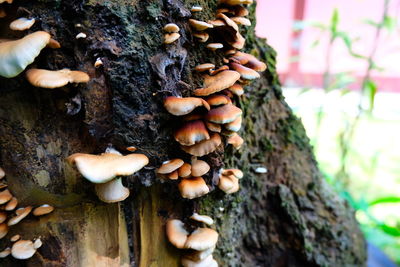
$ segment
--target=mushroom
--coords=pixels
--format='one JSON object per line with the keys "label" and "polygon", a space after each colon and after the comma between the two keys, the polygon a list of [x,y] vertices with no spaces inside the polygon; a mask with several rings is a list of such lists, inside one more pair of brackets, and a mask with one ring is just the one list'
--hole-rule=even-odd
{"label": "mushroom", "polygon": [[134,146],[130,146],[126,147],[126,150],[130,152],[133,152],[137,150],[138,149]]}
{"label": "mushroom", "polygon": [[225,124],[224,125],[225,129],[226,129],[233,132],[238,132],[240,130],[242,122],[242,116],[237,117],[234,121],[233,121],[229,123]]}
{"label": "mushroom", "polygon": [[0,223],[3,223],[7,218],[7,213],[2,211],[0,211]]}
{"label": "mushroom", "polygon": [[178,170],[178,176],[184,178],[189,177],[191,174],[191,165],[187,163],[184,163]]}
{"label": "mushroom", "polygon": [[238,96],[240,96],[244,94],[244,90],[242,86],[238,83],[236,83],[227,89],[229,90],[229,91]]}
{"label": "mushroom", "polygon": [[178,171],[179,170],[176,170],[166,175],[168,179],[169,178],[171,180],[177,180],[179,178]]}
{"label": "mushroom", "polygon": [[3,2],[7,2],[9,4],[13,3],[13,0],[0,0],[0,4],[5,3]]}
{"label": "mushroom", "polygon": [[27,30],[31,28],[35,22],[35,20],[34,18],[30,19],[26,18],[23,17],[15,20],[11,22],[9,26],[11,30],[20,31],[22,31]]}
{"label": "mushroom", "polygon": [[95,188],[96,194],[99,198],[102,201],[108,203],[113,203],[122,201],[126,199],[130,194],[130,193],[129,189],[123,186],[121,178],[116,178],[106,183],[96,184],[95,183]]}
{"label": "mushroom", "polygon": [[216,94],[215,94],[206,98],[207,103],[211,106],[218,106],[227,104],[231,104],[232,102],[230,98],[224,95]]}
{"label": "mushroom", "polygon": [[7,16],[7,14],[3,7],[0,7],[0,18],[3,18]]}
{"label": "mushroom", "polygon": [[204,9],[200,6],[192,6],[191,11],[192,12],[200,12]]}
{"label": "mushroom", "polygon": [[199,120],[194,120],[196,121],[191,121],[187,122],[181,127],[177,130],[175,131],[174,136],[175,140],[181,144],[181,145],[190,146],[202,141],[210,139],[210,136],[207,130],[203,121]]}
{"label": "mushroom", "polygon": [[19,40],[0,42],[0,76],[8,78],[14,77],[21,73],[27,66],[33,62],[35,58],[39,55],[40,51],[48,44],[50,39],[50,35],[46,32],[42,31],[38,31],[28,35]]}
{"label": "mushroom", "polygon": [[157,169],[157,173],[162,174],[168,174],[173,172],[181,167],[184,163],[184,161],[180,159],[173,159],[171,160],[170,160],[163,162],[161,166]]}
{"label": "mushroom", "polygon": [[49,43],[45,46],[53,49],[55,49],[61,48],[61,45],[57,40],[50,38]]}
{"label": "mushroom", "polygon": [[211,50],[214,51],[218,49],[220,49],[224,47],[222,43],[209,43],[206,47]]}
{"label": "mushroom", "polygon": [[12,197],[10,201],[6,204],[5,209],[6,211],[10,211],[15,209],[18,204],[18,202],[17,198],[13,197]]}
{"label": "mushroom", "polygon": [[187,249],[192,249],[196,250],[201,251],[214,247],[215,247],[218,240],[218,233],[214,230],[210,228],[197,228],[196,230],[191,233],[188,237],[184,246]]}
{"label": "mushroom", "polygon": [[6,203],[13,197],[9,190],[7,189],[6,189],[0,192],[0,205]]}
{"label": "mushroom", "polygon": [[233,7],[232,8],[234,12],[234,15],[238,17],[243,17],[249,15],[249,11],[244,7],[240,5],[237,5]]}
{"label": "mushroom", "polygon": [[268,172],[267,168],[263,167],[257,167],[255,170],[256,173],[263,174]]}
{"label": "mushroom", "polygon": [[45,215],[51,213],[54,209],[55,208],[47,204],[44,204],[38,207],[33,210],[33,215],[36,216],[40,216]]}
{"label": "mushroom", "polygon": [[0,258],[4,258],[11,254],[11,248],[7,247],[7,248],[0,252]]}
{"label": "mushroom", "polygon": [[7,223],[9,227],[10,226],[18,224],[22,219],[23,219],[31,212],[32,208],[31,206],[27,206],[29,207],[21,208],[17,209],[16,212],[17,215],[9,219]]}
{"label": "mushroom", "polygon": [[0,167],[0,179],[3,179],[5,176],[6,175],[4,170]]}
{"label": "mushroom", "polygon": [[220,174],[219,179],[218,187],[227,194],[229,194],[237,192],[239,189],[239,180],[233,175],[224,176],[226,175],[221,175]]}
{"label": "mushroom", "polygon": [[242,138],[236,133],[234,134],[227,139],[227,143],[232,145],[235,149],[240,149],[240,148],[244,142],[243,138]]}
{"label": "mushroom", "polygon": [[189,19],[189,23],[194,29],[198,31],[202,31],[209,28],[213,28],[213,25],[210,24],[206,22],[193,19]]}
{"label": "mushroom", "polygon": [[260,72],[261,72],[265,71],[267,67],[266,64],[257,59],[256,57],[250,54],[238,51],[230,58],[230,59],[242,65],[245,65],[253,70]]}
{"label": "mushroom", "polygon": [[197,198],[209,193],[209,189],[207,185],[202,177],[194,177],[190,178],[184,179],[179,183],[178,187],[182,197],[184,198],[191,199]]}
{"label": "mushroom", "polygon": [[178,33],[168,33],[164,35],[164,44],[170,44],[174,42],[180,38],[180,34]]}
{"label": "mushroom", "polygon": [[29,240],[20,240],[16,242],[15,242],[12,247],[11,250],[11,254],[14,258],[19,259],[27,259],[32,257],[36,251],[36,249],[33,242]]}
{"label": "mushroom", "polygon": [[242,115],[242,110],[232,104],[227,104],[210,110],[206,116],[206,118],[208,121],[220,124],[226,124],[232,122]]}
{"label": "mushroom", "polygon": [[94,64],[94,67],[97,68],[98,68],[103,65],[103,63],[101,59],[102,58],[97,58]]}
{"label": "mushroom", "polygon": [[190,218],[190,219],[200,222],[202,222],[208,225],[212,225],[214,222],[214,220],[210,217],[206,215],[200,215],[197,213],[193,213],[193,214]]}
{"label": "mushroom", "polygon": [[214,260],[212,255],[210,253],[207,257],[202,260],[198,261],[194,261],[190,259],[187,257],[183,257],[181,261],[183,267],[218,267],[218,263]]}
{"label": "mushroom", "polygon": [[20,235],[18,234],[15,235],[10,238],[11,243],[12,242],[15,242],[19,240],[20,239]]}
{"label": "mushroom", "polygon": [[207,22],[215,27],[219,27],[227,25],[226,24],[223,20],[219,19],[214,19],[216,20],[210,20]]}
{"label": "mushroom", "polygon": [[90,79],[88,75],[84,72],[80,71],[72,71],[68,69],[64,69],[56,71],[47,70],[41,69],[30,69],[26,72],[26,76],[28,80],[33,86],[38,87],[46,88],[50,89],[57,88],[67,85],[69,83],[87,83]]}
{"label": "mushroom", "polygon": [[170,33],[178,33],[180,29],[179,26],[173,23],[168,23],[170,24],[166,24],[163,29],[165,32]]}
{"label": "mushroom", "polygon": [[198,41],[204,43],[205,41],[206,43],[209,38],[209,34],[205,32],[194,32],[193,35],[194,37],[198,38]]}
{"label": "mushroom", "polygon": [[205,124],[208,130],[213,132],[220,133],[221,133],[221,131],[222,129],[220,124],[213,123],[208,121],[206,121]]}
{"label": "mushroom", "polygon": [[199,160],[195,157],[193,157],[192,160],[191,165],[192,163],[192,176],[202,176],[207,173],[210,169],[210,167],[208,163],[202,160]]}
{"label": "mushroom", "polygon": [[251,26],[251,22],[248,18],[240,17],[231,17],[230,19],[236,23],[236,24],[246,26]]}
{"label": "mushroom", "polygon": [[199,72],[202,72],[215,68],[215,65],[210,63],[203,63],[205,64],[201,64],[195,67],[195,70]]}
{"label": "mushroom", "polygon": [[8,231],[8,225],[5,223],[1,223],[0,226],[0,239],[1,239],[7,235]]}
{"label": "mushroom", "polygon": [[176,247],[181,249],[184,248],[187,238],[189,234],[184,227],[184,226],[183,222],[177,219],[171,219],[167,221],[166,226],[166,232],[169,242],[175,246]]}
{"label": "mushroom", "polygon": [[230,87],[237,81],[240,79],[240,75],[238,72],[230,70],[226,70],[226,71],[219,72],[219,73],[213,76],[205,75],[205,78],[204,83],[205,87],[204,88],[196,89],[193,93],[197,96],[207,96],[217,92],[221,91]]}
{"label": "mushroom", "polygon": [[233,175],[237,178],[239,179],[243,178],[244,174],[243,173],[240,169],[226,169],[221,171],[221,174],[226,176]]}
{"label": "mushroom", "polygon": [[188,114],[198,107],[203,106],[208,110],[210,110],[210,107],[206,101],[200,98],[190,97],[184,97],[186,98],[179,97],[169,96],[171,97],[166,97],[164,101],[164,106],[167,110],[170,113],[176,116],[179,116]]}
{"label": "mushroom", "polygon": [[255,79],[260,78],[260,74],[252,69],[245,66],[241,65],[237,63],[231,62],[230,64],[230,68],[240,73],[242,79],[251,80]]}
{"label": "mushroom", "polygon": [[148,164],[149,160],[146,155],[140,154],[131,154],[124,156],[113,153],[104,153],[100,155],[94,155],[81,153],[77,153],[68,157],[67,159],[70,164],[74,163],[81,174],[88,180],[94,183],[105,183],[112,180],[115,176],[125,176],[130,175],[138,171]]}
{"label": "mushroom", "polygon": [[217,148],[221,143],[221,138],[219,134],[218,133],[214,133],[210,136],[210,140],[204,140],[194,145],[190,146],[181,146],[181,149],[187,153],[191,154],[191,155],[200,157],[208,154],[216,150]]}
{"label": "mushroom", "polygon": [[229,70],[229,66],[225,65],[224,65],[219,68],[215,70],[210,70],[210,75],[213,75],[211,76],[218,74],[220,72],[227,70]]}
{"label": "mushroom", "polygon": [[77,34],[75,38],[78,39],[85,39],[87,36],[85,33],[81,32]]}

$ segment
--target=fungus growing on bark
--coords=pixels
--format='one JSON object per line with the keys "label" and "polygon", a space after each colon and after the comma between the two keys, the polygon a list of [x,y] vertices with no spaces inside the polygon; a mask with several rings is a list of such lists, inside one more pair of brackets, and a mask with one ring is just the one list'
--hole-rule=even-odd
{"label": "fungus growing on bark", "polygon": [[203,10],[204,9],[200,6],[192,6],[191,10],[189,11],[194,12],[199,12]]}
{"label": "fungus growing on bark", "polygon": [[175,246],[176,247],[180,249],[184,248],[187,238],[189,234],[184,227],[184,223],[182,221],[175,219],[171,219],[167,221],[166,226],[166,232],[169,242]]}
{"label": "fungus growing on bark", "polygon": [[1,223],[0,226],[0,239],[1,239],[7,235],[8,231],[8,225],[5,223]]}
{"label": "fungus growing on bark", "polygon": [[267,173],[267,168],[263,167],[257,167],[255,170],[256,173],[262,174]]}
{"label": "fungus growing on bark", "polygon": [[192,163],[192,176],[198,177],[202,176],[207,173],[210,169],[210,167],[208,163],[202,160],[200,160],[195,157],[193,157],[192,160],[191,165]]}
{"label": "fungus growing on bark", "polygon": [[219,124],[214,123],[207,121],[206,120],[205,124],[208,130],[213,132],[220,133],[222,129],[221,125]]}
{"label": "fungus growing on bark", "polygon": [[191,165],[187,163],[184,163],[178,170],[178,176],[184,178],[189,177],[191,174]]}
{"label": "fungus growing on bark", "polygon": [[240,96],[244,94],[244,90],[242,86],[243,85],[241,85],[237,83],[234,84],[234,85],[228,88],[228,90],[234,94],[235,95]]}
{"label": "fungus growing on bark", "polygon": [[7,213],[2,211],[0,211],[0,223],[3,223],[7,218]]}
{"label": "fungus growing on bark", "polygon": [[18,234],[15,235],[10,238],[11,243],[12,242],[15,242],[19,240],[20,239],[20,235]]}
{"label": "fungus growing on bark", "polygon": [[102,58],[97,58],[94,64],[94,67],[97,68],[98,68],[103,65],[103,63],[101,59]]}
{"label": "fungus growing on bark", "polygon": [[170,160],[163,162],[161,166],[157,169],[157,173],[162,174],[167,174],[171,173],[176,170],[180,168],[184,163],[184,161],[180,159],[174,159]]}
{"label": "fungus growing on bark", "polygon": [[213,75],[211,76],[218,74],[220,72],[227,70],[229,70],[229,66],[225,65],[222,66],[215,70],[210,70],[210,75]]}
{"label": "fungus growing on bark", "polygon": [[195,70],[199,72],[202,72],[215,68],[215,65],[210,63],[203,63],[205,64],[201,64],[195,67]]}
{"label": "fungus growing on bark", "polygon": [[208,104],[204,99],[193,97],[184,97],[186,98],[170,96],[165,98],[164,102],[164,106],[167,110],[170,113],[176,116],[179,116],[188,114],[198,107],[203,106],[208,110],[210,110],[210,106]]}
{"label": "fungus growing on bark", "polygon": [[170,24],[166,24],[163,28],[164,31],[168,33],[178,33],[180,29],[179,26],[173,23],[168,23]]}
{"label": "fungus growing on bark", "polygon": [[231,69],[232,69],[240,73],[242,79],[251,80],[257,79],[260,78],[260,74],[252,69],[242,65],[232,62],[230,64]]}
{"label": "fungus growing on bark", "polygon": [[6,175],[4,170],[0,167],[0,179],[3,179],[5,176]]}
{"label": "fungus growing on bark", "polygon": [[201,43],[207,42],[209,38],[209,34],[205,32],[198,32],[196,33],[197,32],[193,33],[193,36],[197,38],[199,42],[203,42]]}
{"label": "fungus growing on bark", "polygon": [[95,188],[96,194],[99,198],[102,201],[108,203],[113,203],[122,201],[126,199],[130,194],[130,193],[129,189],[123,186],[121,178],[117,178],[108,182],[99,184],[95,184]]}
{"label": "fungus growing on bark", "polygon": [[11,254],[11,248],[7,247],[7,248],[0,252],[0,258],[4,258]]}
{"label": "fungus growing on bark", "polygon": [[198,250],[199,251],[203,251],[210,248],[215,247],[218,240],[218,234],[215,230],[208,228],[198,228],[190,234],[187,239],[185,244],[185,248],[190,249]]}
{"label": "fungus growing on bark", "polygon": [[179,183],[178,187],[182,197],[184,198],[191,199],[197,198],[209,193],[209,189],[207,185],[202,177],[194,177],[190,178],[184,179]]}
{"label": "fungus growing on bark", "polygon": [[6,12],[3,7],[0,7],[0,18],[3,18],[7,16]]}
{"label": "fungus growing on bark", "polygon": [[226,70],[226,71],[219,72],[218,74],[212,76],[208,75],[205,75],[204,84],[205,88],[196,89],[194,92],[195,95],[200,96],[207,96],[231,87],[234,83],[240,79],[240,75],[238,72],[230,70]]}
{"label": "fungus growing on bark", "polygon": [[208,121],[220,124],[226,124],[232,122],[242,115],[242,110],[234,105],[232,104],[227,104],[210,110],[206,116],[206,118]]}
{"label": "fungus growing on bark", "polygon": [[214,51],[218,49],[220,49],[224,47],[222,43],[209,43],[206,47],[212,51]]}
{"label": "fungus growing on bark", "polygon": [[208,225],[212,225],[214,222],[214,220],[210,217],[206,215],[200,215],[197,213],[193,213],[193,214],[190,218],[190,219],[200,222],[202,222]]}
{"label": "fungus growing on bark", "polygon": [[44,204],[38,207],[33,210],[33,215],[36,216],[40,216],[45,215],[51,213],[54,209],[55,208],[47,204]]}
{"label": "fungus growing on bark", "polygon": [[23,31],[31,28],[35,22],[35,20],[34,18],[30,19],[26,18],[20,18],[11,22],[9,26],[11,30],[19,31]]}
{"label": "fungus growing on bark", "polygon": [[9,201],[13,196],[12,195],[8,189],[6,189],[1,192],[0,193],[0,205],[5,203]]}
{"label": "fungus growing on bark", "polygon": [[68,157],[67,159],[70,164],[74,163],[79,171],[85,178],[93,183],[104,183],[108,182],[117,176],[125,176],[130,175],[138,171],[148,164],[149,160],[144,154],[131,154],[124,156],[113,153],[104,153],[100,155],[96,155],[80,153],[76,153]]}
{"label": "fungus growing on bark", "polygon": [[15,213],[16,213],[16,216],[13,217],[8,220],[8,226],[16,225],[17,224],[23,219],[31,212],[32,208],[31,206],[27,206],[29,207],[21,208],[17,209]]}
{"label": "fungus growing on bark", "polygon": [[242,122],[242,116],[237,117],[234,121],[233,121],[229,123],[225,124],[224,125],[225,129],[229,131],[236,132],[238,132],[240,130]]}
{"label": "fungus growing on bark", "polygon": [[169,178],[171,180],[177,180],[179,178],[178,171],[179,170],[177,170],[173,171],[173,172],[166,175],[168,179]]}
{"label": "fungus growing on bark", "polygon": [[42,31],[38,31],[31,34],[27,35],[21,39],[17,40],[1,42],[0,45],[0,76],[8,78],[14,77],[21,73],[27,66],[33,62],[35,58],[39,55],[40,51],[49,43],[50,38],[50,34]]}
{"label": "fungus growing on bark", "polygon": [[206,98],[207,103],[211,106],[218,106],[227,104],[231,104],[232,102],[230,98],[225,95],[217,94],[215,94]]}
{"label": "fungus growing on bark", "polygon": [[218,263],[214,260],[212,255],[210,254],[205,258],[199,261],[194,261],[190,259],[187,257],[183,257],[181,261],[183,267],[218,267]]}
{"label": "fungus growing on bark", "polygon": [[239,179],[243,178],[244,174],[243,173],[240,169],[225,169],[221,171],[221,174],[226,176],[233,175],[237,178]]}
{"label": "fungus growing on bark", "polygon": [[213,25],[210,24],[206,22],[193,19],[189,19],[189,23],[193,29],[198,30],[196,31],[201,31],[205,30],[209,28],[213,28]]}
{"label": "fungus growing on bark", "polygon": [[227,139],[227,143],[232,145],[235,149],[240,149],[240,148],[244,142],[243,138],[242,138],[236,133],[234,134]]}
{"label": "fungus growing on bark", "polygon": [[180,38],[180,34],[178,33],[168,33],[164,35],[164,43],[166,44],[170,44],[174,42]]}
{"label": "fungus growing on bark", "polygon": [[208,154],[216,150],[217,148],[221,143],[221,138],[219,134],[217,133],[213,133],[210,138],[209,140],[205,140],[191,146],[181,146],[181,149],[187,153],[191,154],[191,155],[200,157]]}
{"label": "fungus growing on bark", "polygon": [[31,83],[30,84],[36,87],[48,88],[49,89],[58,88],[66,85],[69,83],[86,83],[91,79],[85,72],[79,71],[72,71],[68,69],[64,69],[55,71],[40,69],[29,69],[26,73],[27,80]]}
{"label": "fungus growing on bark", "polygon": [[81,32],[77,34],[75,38],[78,39],[85,39],[87,36],[85,33]]}
{"label": "fungus growing on bark", "polygon": [[232,60],[243,65],[245,65],[255,71],[261,72],[265,71],[267,67],[265,63],[259,60],[254,56],[250,54],[238,51],[229,59],[233,59]]}
{"label": "fungus growing on bark", "polygon": [[251,22],[248,18],[240,17],[231,17],[230,19],[236,23],[237,25],[250,26],[251,26]]}
{"label": "fungus growing on bark", "polygon": [[224,21],[220,19],[216,19],[214,20],[210,20],[207,22],[215,27],[219,27],[224,26],[226,25]]}
{"label": "fungus growing on bark", "polygon": [[16,242],[15,242],[12,247],[11,250],[11,254],[14,258],[19,259],[26,259],[30,258],[35,254],[36,250],[36,249],[33,242],[29,240],[20,240]]}
{"label": "fungus growing on bark", "polygon": [[229,194],[237,192],[239,189],[239,179],[232,175],[224,176],[226,175],[221,175],[220,174],[219,179],[218,187],[227,194]]}
{"label": "fungus growing on bark", "polygon": [[18,204],[18,202],[17,198],[13,197],[12,197],[10,201],[6,204],[5,209],[6,211],[10,211],[15,209]]}
{"label": "fungus growing on bark", "polygon": [[194,120],[196,121],[191,121],[187,122],[181,127],[177,130],[175,131],[174,136],[175,140],[181,144],[181,145],[190,146],[202,141],[210,139],[210,136],[207,130],[203,121],[199,120]]}

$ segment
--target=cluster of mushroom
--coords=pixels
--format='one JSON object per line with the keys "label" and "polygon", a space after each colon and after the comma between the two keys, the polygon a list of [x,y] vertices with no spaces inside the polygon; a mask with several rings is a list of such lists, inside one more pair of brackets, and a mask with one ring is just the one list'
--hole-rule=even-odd
{"label": "cluster of mushroom", "polygon": [[174,42],[180,38],[179,30],[180,30],[179,26],[173,23],[168,23],[170,24],[165,25],[163,29],[166,33],[164,35],[164,43],[166,44],[170,44]]}
{"label": "cluster of mushroom", "polygon": [[[35,208],[31,206],[17,208],[18,204],[18,199],[12,195],[10,191],[7,188],[7,184],[4,180],[5,174],[4,170],[0,167],[0,189],[4,189],[0,193],[0,239],[4,238],[8,233],[9,227],[17,224],[30,214],[32,210],[33,216],[40,216],[45,215],[51,213],[54,209],[52,206],[45,204]],[[41,245],[40,239],[36,239],[40,241],[35,241],[35,246],[34,251],[32,248],[29,253],[23,250],[28,248],[30,245],[23,242],[29,242],[26,240],[22,240],[14,244],[12,248],[7,248],[0,253],[0,258],[3,258],[7,256],[11,253],[15,258],[20,259],[25,259],[30,258]],[[14,242],[19,239],[19,235],[11,237],[11,241]]]}
{"label": "cluster of mushroom", "polygon": [[27,240],[22,240],[20,239],[20,235],[14,235],[14,236],[10,238],[10,241],[14,243],[13,244],[11,248],[9,247],[0,252],[0,258],[4,258],[11,254],[14,258],[24,260],[24,259],[28,259],[30,258],[35,254],[36,250],[42,246],[42,241],[38,238],[33,240],[35,241]]}
{"label": "cluster of mushroom", "polygon": [[114,149],[110,148],[105,151],[107,152],[97,155],[80,153],[75,153],[67,158],[68,163],[74,164],[83,177],[95,184],[95,191],[100,200],[107,203],[113,203],[123,201],[130,195],[130,191],[122,183],[121,176],[126,176],[131,175],[138,171],[148,164],[149,160],[144,154],[133,154],[123,155]]}
{"label": "cluster of mushroom", "polygon": [[[0,44],[0,76],[8,78],[15,77],[25,70],[35,59],[45,47],[54,48],[59,48],[61,47],[60,43],[53,39],[51,37],[49,33],[42,31],[38,31],[27,35],[20,39],[15,40],[5,39],[1,39]],[[27,79],[34,87],[51,88],[56,88],[64,86],[70,83],[86,83],[89,81],[89,77],[85,72],[77,71],[72,71],[68,69],[57,70],[31,69],[26,72]],[[31,28],[35,22],[35,18],[26,18],[22,17],[11,22],[9,26],[11,30],[18,31],[25,31]],[[0,8],[0,18],[6,16],[4,9]],[[4,2],[4,0],[0,0],[0,4]],[[6,1],[11,4],[12,0]]]}
{"label": "cluster of mushroom", "polygon": [[[186,229],[184,224],[181,220],[175,219],[169,219],[166,224],[166,231],[168,239],[173,245],[179,249],[184,249],[184,255],[181,262],[184,267],[199,267],[203,266],[212,267],[217,267],[218,263],[213,258],[212,254],[215,249],[218,238],[218,233],[213,229],[206,227],[194,227],[191,232]],[[207,225],[211,225],[214,223],[212,218],[208,216],[195,213],[189,218],[198,223],[203,223]]]}

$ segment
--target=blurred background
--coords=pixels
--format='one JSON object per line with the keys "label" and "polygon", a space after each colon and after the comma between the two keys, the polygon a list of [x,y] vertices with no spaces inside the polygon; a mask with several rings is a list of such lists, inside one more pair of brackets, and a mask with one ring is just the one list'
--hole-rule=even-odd
{"label": "blurred background", "polygon": [[259,37],[266,38],[268,42],[277,52],[277,66],[287,103],[302,120],[312,144],[320,167],[326,180],[337,190],[342,197],[347,199],[356,211],[356,216],[369,243],[380,248],[396,263],[400,265],[400,89],[400,0],[258,0],[256,33]]}

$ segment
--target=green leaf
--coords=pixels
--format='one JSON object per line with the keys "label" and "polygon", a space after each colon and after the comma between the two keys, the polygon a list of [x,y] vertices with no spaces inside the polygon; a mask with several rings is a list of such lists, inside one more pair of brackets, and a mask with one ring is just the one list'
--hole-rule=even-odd
{"label": "green leaf", "polygon": [[363,22],[366,24],[370,25],[374,27],[379,27],[380,24],[376,22],[369,19],[365,19]]}
{"label": "green leaf", "polygon": [[331,17],[330,26],[331,34],[334,35],[336,34],[339,21],[340,21],[339,14],[339,12],[337,8],[335,8],[333,12]]}
{"label": "green leaf", "polygon": [[379,227],[381,229],[387,234],[391,235],[392,236],[400,237],[400,229],[384,224],[380,224]]}
{"label": "green leaf", "polygon": [[369,101],[369,111],[372,111],[374,107],[374,103],[375,97],[377,90],[377,86],[375,82],[373,80],[369,79],[365,82],[364,87],[365,88],[363,88],[368,97]]}
{"label": "green leaf", "polygon": [[400,197],[392,196],[387,196],[389,197],[384,197],[376,199],[370,202],[369,205],[371,206],[379,204],[388,203],[399,203],[400,201]]}
{"label": "green leaf", "polygon": [[393,32],[395,30],[396,26],[396,18],[388,16],[385,16],[383,20],[382,26],[390,32]]}

